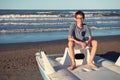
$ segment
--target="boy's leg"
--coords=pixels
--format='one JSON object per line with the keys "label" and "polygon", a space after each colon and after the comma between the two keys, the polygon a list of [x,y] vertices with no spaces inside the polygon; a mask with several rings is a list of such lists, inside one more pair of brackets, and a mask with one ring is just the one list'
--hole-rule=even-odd
{"label": "boy's leg", "polygon": [[93,62],[96,52],[97,48],[97,41],[96,40],[92,40],[91,43],[92,49],[91,50],[90,59],[88,65],[91,67],[97,68],[97,67]]}
{"label": "boy's leg", "polygon": [[74,54],[74,42],[73,41],[69,41],[68,43],[69,51],[70,55],[69,53],[71,60],[72,63],[71,66],[68,67],[68,70],[73,70],[76,66]]}

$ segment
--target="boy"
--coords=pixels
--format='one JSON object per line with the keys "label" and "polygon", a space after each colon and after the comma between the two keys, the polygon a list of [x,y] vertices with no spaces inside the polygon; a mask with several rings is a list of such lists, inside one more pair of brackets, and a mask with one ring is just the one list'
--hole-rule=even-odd
{"label": "boy", "polygon": [[[68,45],[70,53],[70,57],[71,59],[72,65],[68,67],[68,70],[73,70],[76,66],[74,55],[74,47],[77,48],[78,48],[80,45],[82,49],[85,49],[87,45],[88,46],[90,44],[92,48],[91,51],[90,59],[88,63],[89,66],[92,67],[97,68],[97,67],[94,63],[93,65],[93,61],[97,48],[97,41],[96,40],[92,40],[92,36],[90,30],[87,25],[83,24],[83,21],[85,17],[83,12],[81,11],[77,11],[75,14],[75,19],[76,23],[75,23],[70,26],[68,38]],[[87,35],[88,36],[88,40],[86,40],[85,36]]]}

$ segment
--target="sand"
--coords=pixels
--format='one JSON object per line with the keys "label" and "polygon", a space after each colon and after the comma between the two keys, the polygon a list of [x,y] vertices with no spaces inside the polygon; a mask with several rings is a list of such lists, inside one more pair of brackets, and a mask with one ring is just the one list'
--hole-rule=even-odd
{"label": "sand", "polygon": [[[0,44],[0,80],[43,80],[39,71],[38,68],[35,58],[35,53],[39,51],[39,50],[43,50],[44,51],[48,54],[56,53],[60,53],[63,54],[64,52],[65,47],[67,47],[67,39],[63,39],[65,40],[57,40],[53,41],[39,42],[27,43],[23,43],[5,44]],[[116,59],[120,54],[120,35],[116,36],[113,36],[97,37],[92,38],[98,40],[98,44],[99,44],[97,52],[97,55],[100,55],[108,59],[112,59],[110,60],[115,61]]]}

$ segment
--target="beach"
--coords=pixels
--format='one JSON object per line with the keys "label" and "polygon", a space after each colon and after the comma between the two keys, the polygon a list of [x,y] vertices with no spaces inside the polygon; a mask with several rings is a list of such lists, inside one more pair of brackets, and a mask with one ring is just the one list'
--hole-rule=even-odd
{"label": "beach", "polygon": [[[14,43],[4,44],[0,44],[0,80],[42,80],[42,76],[40,74],[37,63],[35,59],[35,53],[41,50],[45,51],[48,54],[55,54],[60,53],[58,54],[63,54],[64,52],[65,47],[67,47],[67,39],[62,39],[64,40],[56,40],[52,41],[38,42],[20,43]],[[94,37],[92,38],[98,40],[98,44],[97,55],[101,55],[101,56],[106,58],[108,59],[112,59],[110,60],[115,61],[116,59],[120,54],[120,35],[116,36],[110,36]]]}

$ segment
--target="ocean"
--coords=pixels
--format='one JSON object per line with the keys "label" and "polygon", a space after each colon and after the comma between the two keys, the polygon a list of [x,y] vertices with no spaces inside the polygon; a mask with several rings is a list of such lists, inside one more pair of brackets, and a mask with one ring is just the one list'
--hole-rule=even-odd
{"label": "ocean", "polygon": [[[0,44],[10,43],[14,43],[31,42],[37,42],[46,41],[63,39],[67,39],[68,34],[68,30],[71,23],[74,23],[74,13],[78,10],[0,10]],[[84,23],[86,23],[91,29],[93,37],[94,36],[107,36],[116,35],[120,35],[120,10],[116,9],[118,10],[113,9],[115,10],[82,10],[85,14],[85,18]]]}

